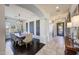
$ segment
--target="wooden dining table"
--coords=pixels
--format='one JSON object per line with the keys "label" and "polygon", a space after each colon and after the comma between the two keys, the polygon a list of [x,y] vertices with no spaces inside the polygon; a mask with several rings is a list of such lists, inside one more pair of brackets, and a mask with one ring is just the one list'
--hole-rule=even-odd
{"label": "wooden dining table", "polygon": [[16,33],[14,35],[19,39],[21,40],[25,38],[26,36],[26,34],[22,34]]}
{"label": "wooden dining table", "polygon": [[24,40],[26,36],[26,34],[20,33],[14,33],[15,37],[16,36],[18,43],[20,46],[24,45],[23,39]]}

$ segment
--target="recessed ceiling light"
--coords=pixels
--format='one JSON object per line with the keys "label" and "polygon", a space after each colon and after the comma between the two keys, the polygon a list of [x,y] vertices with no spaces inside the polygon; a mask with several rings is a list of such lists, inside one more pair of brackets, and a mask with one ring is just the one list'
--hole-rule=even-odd
{"label": "recessed ceiling light", "polygon": [[56,6],[56,9],[59,9],[59,6]]}

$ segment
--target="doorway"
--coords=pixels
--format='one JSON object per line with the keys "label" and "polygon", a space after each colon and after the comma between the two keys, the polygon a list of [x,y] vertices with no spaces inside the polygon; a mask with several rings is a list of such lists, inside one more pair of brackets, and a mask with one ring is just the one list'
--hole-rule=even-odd
{"label": "doorway", "polygon": [[62,23],[57,23],[57,36],[64,36],[64,22],[60,22]]}

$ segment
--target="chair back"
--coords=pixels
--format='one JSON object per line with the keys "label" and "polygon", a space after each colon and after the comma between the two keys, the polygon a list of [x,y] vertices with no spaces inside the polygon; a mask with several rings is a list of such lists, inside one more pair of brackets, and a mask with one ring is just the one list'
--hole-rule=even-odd
{"label": "chair back", "polygon": [[32,41],[32,34],[30,33],[28,34],[26,34],[26,39],[25,37],[24,42],[28,43]]}
{"label": "chair back", "polygon": [[15,41],[17,40],[16,36],[13,34],[11,34],[11,38]]}

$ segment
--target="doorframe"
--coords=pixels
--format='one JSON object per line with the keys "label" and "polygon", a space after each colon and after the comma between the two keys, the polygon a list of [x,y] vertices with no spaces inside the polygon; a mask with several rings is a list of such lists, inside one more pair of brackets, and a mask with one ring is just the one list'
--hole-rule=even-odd
{"label": "doorframe", "polygon": [[[61,23],[57,23],[57,36],[64,36],[64,22],[59,22]],[[63,33],[61,34],[58,33],[59,29],[58,31],[58,28],[60,24],[63,24],[62,28],[63,26]]]}

